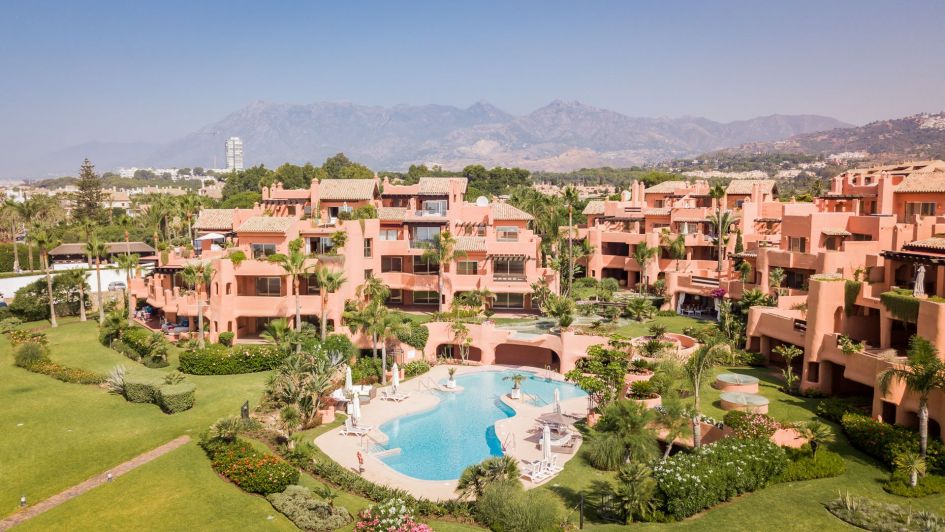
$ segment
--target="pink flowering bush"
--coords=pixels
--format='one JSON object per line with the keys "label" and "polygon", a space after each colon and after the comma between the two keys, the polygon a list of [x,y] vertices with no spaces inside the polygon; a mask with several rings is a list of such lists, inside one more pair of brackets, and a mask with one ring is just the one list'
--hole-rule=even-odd
{"label": "pink flowering bush", "polygon": [[360,519],[354,529],[359,532],[432,532],[432,528],[425,524],[416,522],[404,500],[395,498],[374,506],[360,514]]}
{"label": "pink flowering bush", "polygon": [[726,288],[719,287],[714,289],[710,292],[710,296],[714,298],[723,298],[727,293],[728,292],[724,289]]}
{"label": "pink flowering bush", "polygon": [[734,436],[738,438],[749,439],[768,439],[782,426],[777,421],[764,414],[753,413],[738,411],[730,411],[725,416],[723,422],[734,431]]}

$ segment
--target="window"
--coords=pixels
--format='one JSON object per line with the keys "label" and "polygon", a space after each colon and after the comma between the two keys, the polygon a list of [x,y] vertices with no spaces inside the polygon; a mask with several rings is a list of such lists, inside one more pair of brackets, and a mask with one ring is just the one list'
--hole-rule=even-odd
{"label": "window", "polygon": [[473,261],[466,260],[462,261],[457,261],[457,273],[460,275],[476,275],[478,272],[478,261]]}
{"label": "window", "polygon": [[493,308],[504,309],[524,309],[524,294],[506,293],[497,293],[492,305]]}
{"label": "window", "polygon": [[421,305],[436,305],[438,302],[438,294],[433,291],[414,291],[413,294],[414,304]]}
{"label": "window", "polygon": [[422,202],[422,210],[424,215],[446,215],[447,207],[447,200],[426,200]]}
{"label": "window", "polygon": [[281,277],[258,277],[256,280],[256,296],[281,296]]}
{"label": "window", "polygon": [[664,200],[654,200],[653,208],[663,208],[664,206]]}
{"label": "window", "polygon": [[372,255],[372,239],[368,238],[364,238],[364,257],[368,258],[373,256]]}
{"label": "window", "polygon": [[366,281],[372,278],[373,276],[373,269],[365,269],[364,272],[364,280]]}
{"label": "window", "polygon": [[401,304],[403,303],[403,289],[390,289],[390,293],[387,301],[388,303]]}
{"label": "window", "polygon": [[802,237],[788,237],[788,250],[794,252],[806,253],[806,238]]}
{"label": "window", "polygon": [[318,279],[316,274],[310,274],[305,277],[305,289],[300,291],[304,294],[313,295],[320,294],[320,288],[318,284]]}
{"label": "window", "polygon": [[254,259],[258,259],[268,257],[276,253],[276,244],[251,244],[252,255]]}
{"label": "window", "polygon": [[327,254],[334,246],[330,237],[314,237],[310,239],[310,253],[319,254]]}
{"label": "window", "polygon": [[497,239],[500,241],[518,241],[518,227],[510,226],[501,226],[496,228],[497,234]]}
{"label": "window", "polygon": [[808,290],[808,279],[810,274],[806,272],[800,271],[787,270],[785,273],[785,278],[784,287],[797,290]]}
{"label": "window", "polygon": [[498,258],[494,260],[494,269],[495,275],[509,275],[524,276],[525,261],[521,259]]}
{"label": "window", "polygon": [[428,243],[433,241],[436,236],[440,233],[440,226],[419,226],[414,228],[413,233],[412,240],[415,244],[420,243]]}
{"label": "window", "polygon": [[380,229],[379,236],[380,240],[399,240],[399,231],[396,229]]}
{"label": "window", "polygon": [[430,260],[421,256],[413,256],[413,273],[418,274],[433,274],[438,273],[439,269],[438,265]]}
{"label": "window", "polygon": [[915,215],[930,216],[935,215],[936,205],[934,202],[907,202],[905,206],[905,214],[907,219],[908,219]]}
{"label": "window", "polygon": [[381,272],[403,272],[403,258],[398,256],[382,256],[381,261]]}

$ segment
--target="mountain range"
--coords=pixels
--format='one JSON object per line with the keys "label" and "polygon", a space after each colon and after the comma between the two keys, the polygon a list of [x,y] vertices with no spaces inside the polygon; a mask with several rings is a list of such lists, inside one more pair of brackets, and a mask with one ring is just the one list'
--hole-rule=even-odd
{"label": "mountain range", "polygon": [[223,165],[224,139],[237,135],[244,141],[245,165],[318,162],[340,151],[374,169],[401,170],[414,163],[437,164],[452,170],[470,164],[519,166],[535,170],[564,171],[584,167],[637,165],[747,144],[775,141],[802,134],[852,126],[832,118],[814,115],[774,115],[725,123],[697,117],[665,118],[632,117],[578,102],[557,100],[524,116],[514,116],[484,101],[465,108],[443,105],[402,105],[386,107],[329,102],[302,104],[255,102],[219,120],[167,144],[91,142],[50,153],[31,167],[31,173],[74,172],[83,157],[89,157],[101,171],[124,166],[183,167]]}

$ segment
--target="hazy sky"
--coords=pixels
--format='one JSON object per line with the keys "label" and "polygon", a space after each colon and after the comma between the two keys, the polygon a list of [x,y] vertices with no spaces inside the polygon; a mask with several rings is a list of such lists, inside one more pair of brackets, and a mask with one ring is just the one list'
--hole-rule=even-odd
{"label": "hazy sky", "polygon": [[256,1],[106,2],[1,0],[0,11],[0,145],[6,157],[25,158],[86,141],[169,141],[256,100],[304,103],[331,99],[378,105],[439,103],[465,106],[484,99],[514,114],[524,114],[557,98],[571,99],[637,116],[697,115],[724,121],[775,113],[816,113],[856,123],[945,108],[945,2],[794,1],[790,2],[473,2],[264,2]]}

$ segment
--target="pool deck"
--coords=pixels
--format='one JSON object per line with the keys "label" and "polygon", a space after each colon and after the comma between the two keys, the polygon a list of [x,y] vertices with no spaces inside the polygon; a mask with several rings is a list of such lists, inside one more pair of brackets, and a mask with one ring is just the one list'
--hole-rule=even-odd
{"label": "pool deck", "polygon": [[[440,401],[431,388],[448,379],[447,366],[435,366],[430,372],[402,383],[399,392],[410,395],[408,399],[400,403],[380,400],[380,395],[369,404],[361,406],[361,424],[374,427],[366,437],[340,435],[340,429],[331,430],[315,439],[315,444],[341,465],[353,471],[358,472],[357,454],[360,450],[364,458],[364,478],[376,483],[403,489],[415,496],[435,500],[455,499],[457,480],[433,481],[417,479],[398,472],[370,453],[369,449],[376,443],[386,443],[386,436],[377,428],[391,419],[433,408]],[[496,433],[505,448],[506,454],[527,462],[541,459],[541,451],[538,447],[536,434],[530,431],[538,426],[537,419],[539,415],[553,411],[553,405],[534,406],[521,400],[513,400],[506,393],[501,399],[516,411],[516,415],[496,422]],[[477,372],[515,369],[563,381],[563,375],[535,368],[504,366],[458,366],[457,376]],[[561,401],[562,412],[576,420],[586,417],[588,400],[585,396]],[[554,453],[560,466],[578,454],[576,447],[572,454]],[[521,479],[526,489],[540,485]],[[549,478],[539,484],[548,483]],[[578,438],[576,446],[581,444]]]}

